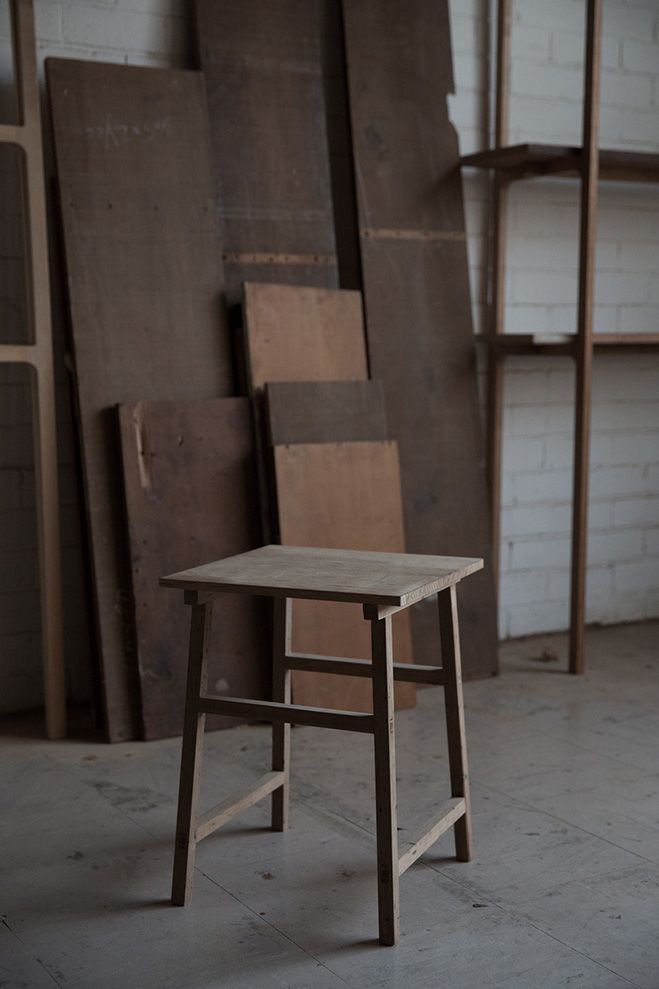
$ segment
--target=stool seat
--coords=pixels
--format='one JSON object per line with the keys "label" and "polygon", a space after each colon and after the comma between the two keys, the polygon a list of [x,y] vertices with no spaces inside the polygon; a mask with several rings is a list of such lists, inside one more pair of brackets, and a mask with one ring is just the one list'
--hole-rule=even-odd
{"label": "stool seat", "polygon": [[[457,860],[468,861],[471,856],[470,807],[463,708],[456,584],[484,566],[481,559],[269,545],[258,549],[161,578],[161,585],[183,591],[192,611],[172,895],[174,905],[184,905],[191,896],[196,844],[258,800],[272,795],[272,829],[282,832],[288,828],[290,767],[290,724],[303,724],[321,728],[370,733],[374,738],[377,844],[377,872],[380,943],[393,946],[399,938],[399,878],[447,830],[453,827]],[[393,687],[395,680],[441,685],[444,689],[451,790],[451,796],[420,830],[418,839],[402,852],[398,848]],[[213,599],[218,595],[237,592],[273,597],[273,700],[207,695],[207,650]],[[220,714],[272,722],[272,769],[248,790],[225,800],[203,814],[198,812],[205,714]],[[364,618],[370,621],[372,661],[292,652],[292,600],[297,598],[362,603]],[[291,703],[291,673],[292,669],[371,678],[374,713],[329,710]],[[442,667],[393,662],[392,614],[431,596],[437,597]]]}
{"label": "stool seat", "polygon": [[483,567],[483,561],[479,559],[315,548],[268,545],[245,553],[161,578],[161,586],[200,592],[239,592],[261,595],[366,603],[404,608],[453,584]]}

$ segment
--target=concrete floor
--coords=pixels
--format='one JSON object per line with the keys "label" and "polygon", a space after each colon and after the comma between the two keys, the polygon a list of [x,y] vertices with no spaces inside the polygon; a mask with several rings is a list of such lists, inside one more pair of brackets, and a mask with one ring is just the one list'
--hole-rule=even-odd
{"label": "concrete floor", "polygon": [[[5,734],[0,742],[0,985],[5,989],[130,989],[212,989],[376,987],[487,989],[659,987],[659,623],[591,630],[588,634],[589,673],[581,680],[562,675],[550,651],[565,652],[565,637],[543,637],[505,645],[501,678],[465,685],[476,851],[472,864],[454,863],[449,834],[401,879],[402,942],[398,948],[377,947],[371,738],[302,727],[293,731],[292,830],[284,836],[267,831],[268,802],[253,808],[198,847],[194,903],[186,910],[168,905],[180,741],[114,746],[75,741],[57,743]],[[448,792],[441,691],[420,691],[418,707],[397,717],[400,837],[402,842]],[[258,725],[209,735],[206,749],[204,802],[213,803],[269,767],[269,730]]]}

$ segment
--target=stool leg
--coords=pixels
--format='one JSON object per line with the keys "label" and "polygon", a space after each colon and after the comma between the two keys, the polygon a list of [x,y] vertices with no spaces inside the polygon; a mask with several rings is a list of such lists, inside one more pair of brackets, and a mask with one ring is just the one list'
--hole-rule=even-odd
{"label": "stool leg", "polygon": [[468,861],[472,858],[471,817],[466,742],[464,718],[456,585],[452,586],[438,595],[442,663],[444,671],[444,692],[452,797],[464,797],[466,810],[465,815],[459,819],[454,826],[456,856],[459,861]]}
{"label": "stool leg", "polygon": [[[292,600],[288,598],[274,598],[273,640],[273,701],[290,704],[291,700],[291,672],[287,668],[285,658],[291,649],[291,634]],[[272,829],[276,831],[288,830],[289,803],[290,724],[273,724],[272,735],[272,769],[276,771],[284,771],[286,775],[285,783],[272,793]]]}
{"label": "stool leg", "polygon": [[384,945],[395,945],[399,937],[399,879],[395,756],[393,656],[391,617],[371,621],[372,659],[374,668],[372,681],[373,689],[374,739],[376,798],[379,928],[380,943]]}
{"label": "stool leg", "polygon": [[207,673],[207,648],[210,629],[212,602],[201,604],[193,604],[191,610],[191,622],[183,740],[182,750],[172,892],[172,901],[174,905],[184,906],[191,896],[196,848],[195,831],[197,806],[200,786],[205,722],[205,714],[198,712],[198,697],[206,691]]}

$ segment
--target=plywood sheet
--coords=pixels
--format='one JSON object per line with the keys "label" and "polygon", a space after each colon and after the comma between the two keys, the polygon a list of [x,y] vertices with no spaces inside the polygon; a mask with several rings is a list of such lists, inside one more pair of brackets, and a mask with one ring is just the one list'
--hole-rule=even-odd
{"label": "plywood sheet", "polygon": [[[250,403],[248,398],[226,398],[213,400],[182,402],[144,402],[120,406],[119,415],[136,624],[144,738],[153,739],[182,733],[190,614],[180,594],[158,587],[158,580],[166,572],[243,553],[261,544],[258,522],[258,496]],[[270,697],[271,657],[268,626],[262,599],[241,595],[227,595],[215,601],[209,659],[209,692],[256,698]],[[216,727],[235,723],[235,719],[211,719]]]}
{"label": "plywood sheet", "polygon": [[343,442],[356,441],[380,441],[388,439],[383,389],[380,381],[348,381],[344,382],[278,382],[267,384],[265,391],[269,440],[271,445],[283,445],[297,443]]}
{"label": "plywood sheet", "polygon": [[89,535],[93,562],[94,594],[107,732],[112,741],[135,737],[138,726],[138,685],[133,653],[128,568],[125,554],[120,463],[114,404],[145,399],[182,399],[215,397],[232,393],[228,337],[223,309],[223,283],[215,215],[215,189],[210,162],[210,142],[203,81],[199,73],[54,59],[47,62],[63,232]]}
{"label": "plywood sheet", "polygon": [[355,291],[275,284],[249,283],[244,286],[244,333],[250,390],[258,391],[267,382],[290,381],[325,381],[362,380],[368,378],[368,368],[361,293]]}
{"label": "plywood sheet", "polygon": [[[399,465],[396,444],[387,442],[355,442],[288,445],[274,448],[279,530],[282,544],[287,545],[393,552],[404,552]],[[296,600],[293,605],[293,651],[370,659],[370,623],[364,620],[361,606],[337,602]],[[293,675],[293,702],[350,710],[371,710],[371,684],[369,680],[295,671]],[[393,619],[395,656],[398,661],[410,661],[412,655],[409,612],[400,612]],[[396,683],[396,702],[398,707],[414,706],[415,695],[414,684]]]}
{"label": "plywood sheet", "polygon": [[[487,569],[460,587],[460,616],[464,650],[463,667],[467,676],[489,675],[497,670],[497,636],[494,582],[490,564],[490,537],[482,430],[479,415],[462,196],[456,136],[447,116],[446,96],[452,87],[451,56],[447,0],[343,0],[365,307],[371,375],[384,381],[390,434],[399,444],[407,545],[408,551],[485,557]],[[413,610],[415,661],[429,663],[436,638],[436,610],[430,601]]]}
{"label": "plywood sheet", "polygon": [[229,300],[238,303],[243,281],[252,280],[327,286],[338,284],[323,76],[323,52],[328,18],[337,5],[331,0],[243,0],[239,3],[195,0],[198,50],[207,85],[215,167],[220,193],[221,231]]}

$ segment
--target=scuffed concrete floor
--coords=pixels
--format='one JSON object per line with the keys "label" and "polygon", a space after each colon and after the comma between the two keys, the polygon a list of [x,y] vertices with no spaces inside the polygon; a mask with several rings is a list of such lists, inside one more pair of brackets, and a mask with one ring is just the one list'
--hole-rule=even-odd
{"label": "scuffed concrete floor", "polygon": [[[560,674],[560,663],[539,660],[545,649],[565,652],[564,636],[531,639],[503,646],[503,674],[499,679],[465,685],[476,851],[472,864],[452,862],[451,834],[443,837],[401,880],[402,941],[397,949],[377,947],[371,738],[301,727],[293,731],[292,830],[284,836],[267,830],[269,802],[258,805],[199,846],[193,906],[183,909],[168,905],[180,741],[114,746],[72,741],[56,743],[6,734],[0,741],[0,911],[0,985],[5,989],[130,989],[402,987],[525,989],[659,987],[659,623],[591,630],[588,634],[588,674],[580,680]],[[448,793],[441,690],[420,691],[418,708],[397,716],[400,838],[402,842]],[[208,735],[205,764],[205,803],[214,803],[269,768],[269,729],[259,726]]]}

